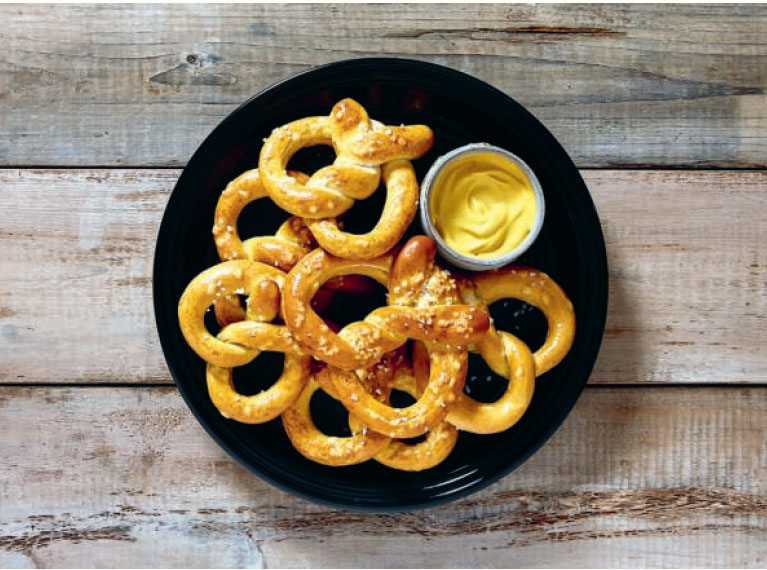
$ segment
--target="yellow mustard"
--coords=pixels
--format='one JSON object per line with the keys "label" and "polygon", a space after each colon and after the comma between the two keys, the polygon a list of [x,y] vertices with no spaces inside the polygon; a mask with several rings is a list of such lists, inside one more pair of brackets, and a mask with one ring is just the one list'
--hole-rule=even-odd
{"label": "yellow mustard", "polygon": [[431,190],[430,203],[430,214],[437,231],[449,247],[465,255],[486,259],[502,257],[515,249],[532,230],[536,215],[536,198],[529,180],[518,166],[504,157],[493,153],[473,153],[456,159],[448,163],[438,175]]}

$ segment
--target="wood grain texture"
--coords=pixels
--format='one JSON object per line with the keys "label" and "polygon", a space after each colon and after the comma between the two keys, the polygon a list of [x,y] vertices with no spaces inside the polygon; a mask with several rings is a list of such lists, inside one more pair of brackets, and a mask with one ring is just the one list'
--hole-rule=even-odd
{"label": "wood grain texture", "polygon": [[[603,222],[610,267],[610,296],[606,334],[592,383],[767,383],[767,223],[762,213],[767,209],[767,172],[583,171]],[[0,171],[0,211],[13,213],[0,218],[0,363],[0,383],[170,382],[155,330],[151,296],[151,270],[156,233],[167,196],[179,172],[170,170]]]}
{"label": "wood grain texture", "polygon": [[402,56],[443,64],[472,74],[495,85],[531,109],[562,142],[579,166],[646,165],[752,167],[767,166],[767,42],[767,8],[763,6],[571,5],[450,5],[441,6],[329,5],[200,5],[0,6],[0,134],[0,165],[130,165],[134,166],[183,165],[207,133],[235,107],[271,83],[319,64],[356,57]]}
{"label": "wood grain texture", "polygon": [[694,566],[733,567],[764,566],[767,555],[767,388],[588,388],[561,430],[526,465],[479,494],[443,507],[406,514],[370,515],[325,509],[291,497],[268,486],[226,456],[201,429],[173,388],[7,388],[0,388],[0,446],[6,459],[0,463],[0,565],[29,567],[72,566],[423,567],[560,566]]}

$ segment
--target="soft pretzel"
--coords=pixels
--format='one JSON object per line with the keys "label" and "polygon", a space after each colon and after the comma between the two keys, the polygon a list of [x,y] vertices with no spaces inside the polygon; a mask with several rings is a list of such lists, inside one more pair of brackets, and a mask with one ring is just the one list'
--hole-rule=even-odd
{"label": "soft pretzel", "polygon": [[[499,399],[491,403],[479,403],[463,392],[459,394],[456,400],[450,407],[446,421],[464,431],[481,434],[497,433],[510,428],[520,419],[527,409],[532,399],[535,383],[535,366],[532,354],[526,344],[513,335],[491,329],[480,344],[479,352],[495,372],[504,376],[508,381],[508,388]],[[418,386],[420,390],[429,382],[429,362],[428,353],[423,343],[415,343],[413,358]],[[485,339],[492,335],[498,337],[496,341],[486,344]],[[501,348],[496,350],[496,343],[500,344]],[[498,366],[501,361],[504,366]]]}
{"label": "soft pretzel", "polygon": [[[446,459],[453,449],[457,441],[458,431],[454,426],[443,420],[432,427],[425,435],[424,441],[413,445],[398,440],[394,440],[375,456],[375,460],[382,464],[395,469],[410,471],[419,471],[431,468],[439,464]],[[396,368],[393,389],[404,392],[417,399],[422,395],[422,390],[418,390],[415,378],[411,367],[404,362]],[[360,429],[361,423],[354,415],[350,415],[350,426],[353,431]]]}
{"label": "soft pretzel", "polygon": [[[362,321],[347,325],[338,335],[329,330],[309,305],[313,295],[326,280],[339,275],[358,274],[367,276],[389,286],[389,273],[393,258],[389,255],[365,261],[355,261],[337,258],[319,249],[302,259],[289,273],[283,291],[282,308],[286,324],[297,339],[312,352],[314,357],[342,370],[353,370],[370,366],[379,360],[384,354],[401,346],[410,338],[445,345],[468,345],[479,341],[490,325],[487,310],[451,302],[438,303],[439,291],[423,290],[423,302],[418,307],[393,304],[391,298],[398,286],[393,290],[390,286],[390,305],[374,310]],[[404,275],[402,281],[416,287],[426,283],[426,269],[422,268],[419,273]],[[448,279],[438,287],[452,287],[456,302],[455,285]]]}
{"label": "soft pretzel", "polygon": [[[282,422],[288,436],[297,451],[306,457],[321,464],[333,466],[351,465],[369,460],[385,449],[391,440],[359,423],[352,427],[352,437],[337,437],[325,435],[315,425],[311,416],[310,405],[312,396],[321,387],[333,397],[337,397],[331,383],[326,377],[327,368],[318,372],[308,383],[294,404],[282,413]],[[388,358],[384,359],[366,371],[359,371],[366,388],[377,401],[387,401],[392,387],[393,370]]]}
{"label": "soft pretzel", "polygon": [[[371,428],[392,437],[405,438],[421,435],[444,418],[449,404],[453,403],[463,387],[467,368],[467,353],[465,348],[439,346],[435,339],[443,338],[442,345],[467,345],[478,341],[486,333],[488,316],[485,311],[458,304],[460,300],[455,283],[445,271],[434,265],[433,261],[436,250],[432,240],[423,236],[410,239],[398,255],[391,269],[389,307],[375,311],[360,324],[371,326],[367,330],[375,332],[379,345],[388,342],[404,344],[408,337],[427,341],[430,364],[430,374],[428,383],[419,399],[409,407],[397,409],[372,400],[356,380],[353,373],[331,366],[329,372],[339,398],[350,411]],[[415,315],[416,323],[400,322],[396,319],[389,319],[386,310],[401,309],[401,315]],[[351,341],[352,346],[360,350],[360,345],[354,343],[360,328],[345,336],[348,326],[337,338]],[[444,309],[435,321],[422,316],[438,309]],[[291,322],[286,309],[286,322]],[[433,328],[440,334],[430,334]],[[283,302],[291,295],[287,292]]]}
{"label": "soft pretzel", "polygon": [[311,358],[303,354],[284,327],[265,323],[250,321],[244,321],[230,325],[221,331],[218,336],[220,340],[258,350],[266,350],[285,353],[284,367],[281,376],[270,388],[256,395],[244,396],[237,393],[232,380],[232,368],[207,364],[207,386],[212,401],[224,417],[245,423],[261,423],[269,421],[278,416],[294,403],[306,385],[311,373]]}
{"label": "soft pretzel", "polygon": [[380,219],[372,230],[365,234],[352,234],[342,231],[335,219],[305,219],[306,223],[319,244],[328,252],[339,257],[358,259],[370,259],[384,254],[393,248],[401,238],[413,220],[417,211],[419,187],[411,162],[404,160],[396,160],[383,165],[382,172],[387,191],[386,199]]}
{"label": "soft pretzel", "polygon": [[[207,386],[212,402],[224,416],[245,423],[263,423],[276,417],[295,401],[308,380],[311,370],[311,358],[305,354],[286,327],[268,323],[278,315],[280,300],[279,286],[284,279],[284,272],[260,263],[242,260],[226,262],[208,269],[193,280],[182,296],[179,306],[179,318],[182,330],[188,343],[207,363]],[[262,351],[285,352],[284,369],[278,381],[266,391],[252,396],[244,396],[237,393],[233,383],[231,366],[244,364],[255,358]],[[248,294],[248,320],[232,324],[223,329],[215,339],[206,331],[203,320],[205,311],[216,298],[221,298],[233,290]]]}
{"label": "soft pretzel", "polygon": [[[314,117],[298,120],[275,130],[266,140],[260,154],[259,167],[267,192],[278,205],[292,214],[306,218],[333,218],[348,210],[356,199],[365,199],[377,189],[380,178],[380,165],[394,160],[419,158],[433,146],[433,133],[427,126],[389,127],[370,120],[364,108],[351,99],[344,99],[334,106],[329,117]],[[289,176],[285,167],[295,152],[304,147],[330,144],[335,148],[337,157],[333,165],[320,169],[304,184]]]}
{"label": "soft pretzel", "polygon": [[[498,271],[475,274],[470,280],[459,280],[459,285],[464,302],[479,307],[486,307],[499,300],[509,298],[517,299],[536,307],[543,312],[548,324],[548,330],[545,342],[534,354],[536,376],[540,376],[561,362],[572,346],[575,332],[575,316],[572,304],[564,292],[555,281],[543,272],[522,266],[511,266]],[[480,348],[483,356],[491,367],[502,376],[509,378],[510,368],[504,363],[510,360],[501,356],[504,351],[499,335],[491,334]]]}
{"label": "soft pretzel", "polygon": [[[183,335],[192,349],[207,362],[218,366],[227,367],[242,366],[254,359],[261,350],[280,350],[284,346],[295,347],[295,352],[300,352],[299,346],[286,328],[260,323],[263,327],[275,327],[271,330],[274,334],[264,336],[264,343],[273,342],[276,348],[265,347],[260,349],[250,348],[241,344],[213,337],[207,330],[204,323],[205,312],[217,299],[238,294],[250,296],[260,287],[267,287],[281,291],[285,278],[285,273],[278,269],[258,262],[246,260],[235,260],[221,263],[204,271],[192,280],[182,295],[178,309],[179,321]],[[272,320],[261,314],[266,310],[268,316],[274,307],[265,308],[261,303],[248,303],[247,310],[248,318],[255,321]]]}

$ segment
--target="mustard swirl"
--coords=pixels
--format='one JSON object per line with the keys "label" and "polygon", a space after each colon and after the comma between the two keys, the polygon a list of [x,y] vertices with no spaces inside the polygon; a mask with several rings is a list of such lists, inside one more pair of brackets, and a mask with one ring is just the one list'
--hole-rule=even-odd
{"label": "mustard swirl", "polygon": [[513,251],[531,232],[535,221],[537,204],[535,195],[529,180],[518,166],[503,156],[491,153],[475,153],[454,160],[444,167],[435,180],[430,199],[430,214],[438,233],[449,247],[463,254],[483,259],[489,259],[501,257]]}

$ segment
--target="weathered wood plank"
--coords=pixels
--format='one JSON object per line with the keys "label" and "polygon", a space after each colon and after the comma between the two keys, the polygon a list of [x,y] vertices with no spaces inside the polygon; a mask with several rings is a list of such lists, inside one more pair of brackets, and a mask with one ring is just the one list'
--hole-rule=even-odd
{"label": "weathered wood plank", "polygon": [[151,283],[154,243],[167,196],[179,173],[172,171],[122,171],[32,172],[0,171],[0,211],[7,213],[0,218],[0,324],[0,382],[153,382],[169,380],[156,334],[151,297]]}
{"label": "weathered wood plank", "polygon": [[[607,243],[611,278],[609,315],[604,345],[591,382],[601,383],[767,383],[767,222],[762,214],[767,206],[767,172],[583,171],[602,218]],[[155,236],[167,196],[179,172],[170,170],[28,171],[0,170],[0,210],[9,214],[0,218],[0,265],[3,273],[0,294],[0,383],[169,382],[155,330],[151,298],[151,269]]]}
{"label": "weathered wood plank", "polygon": [[764,566],[767,553],[767,388],[589,388],[563,427],[526,465],[485,491],[449,506],[408,514],[370,516],[326,509],[292,498],[262,482],[226,456],[203,432],[174,390],[162,388],[5,388],[0,388],[0,446],[6,459],[0,465],[0,564],[28,566],[212,566],[342,567],[653,566],[696,566],[731,567]]}
{"label": "weathered wood plank", "polygon": [[767,242],[767,223],[758,212],[767,207],[767,172],[744,173],[589,171],[583,173],[598,208],[606,240],[610,273],[610,294],[605,338],[593,378],[595,382],[767,383]]}
{"label": "weathered wood plank", "polygon": [[1,8],[0,94],[0,165],[183,165],[206,134],[236,106],[271,83],[312,66],[353,57],[404,56],[444,64],[472,74],[499,87],[532,110],[560,138],[579,166],[657,165],[767,166],[767,42],[767,10],[764,6],[570,5],[452,5],[439,6],[211,5],[6,6]]}

